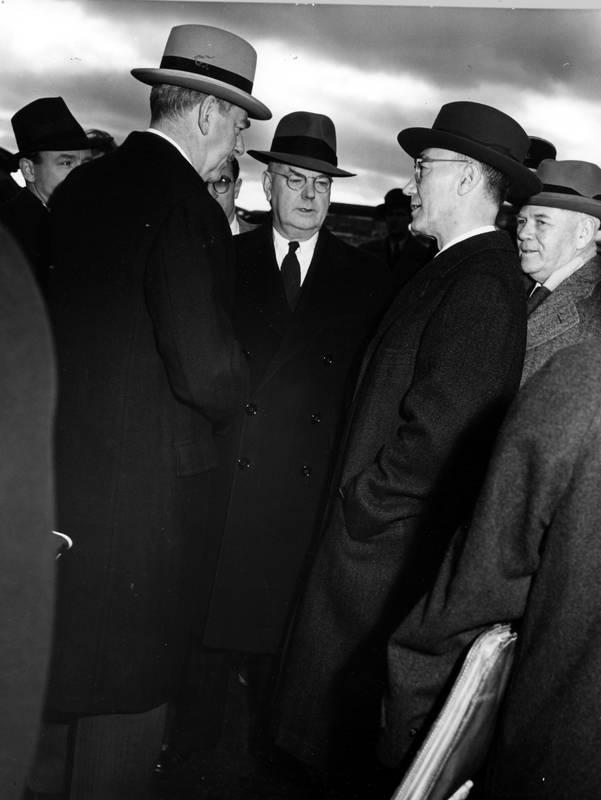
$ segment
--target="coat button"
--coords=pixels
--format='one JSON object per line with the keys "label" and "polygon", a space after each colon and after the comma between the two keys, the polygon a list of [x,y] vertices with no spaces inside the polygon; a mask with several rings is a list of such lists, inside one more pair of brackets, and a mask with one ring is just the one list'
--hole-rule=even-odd
{"label": "coat button", "polygon": [[250,352],[246,349],[242,349],[242,353],[248,361],[250,358]]}
{"label": "coat button", "polygon": [[256,415],[258,410],[257,406],[253,403],[250,403],[245,406],[245,411],[247,415],[252,416]]}
{"label": "coat button", "polygon": [[308,477],[311,475],[313,470],[311,466],[305,465],[301,467],[301,475]]}
{"label": "coat button", "polygon": [[243,457],[238,460],[238,467],[242,470],[248,469],[250,467],[251,463],[249,459],[245,457]]}
{"label": "coat button", "polygon": [[321,421],[321,414],[319,413],[316,413],[312,414],[310,419],[312,424],[319,424]]}
{"label": "coat button", "polygon": [[333,360],[332,355],[328,354],[323,357],[322,362],[324,366],[328,366],[332,364]]}
{"label": "coat button", "polygon": [[412,728],[409,733],[409,736],[412,738],[416,736],[418,732],[418,729],[414,728]]}

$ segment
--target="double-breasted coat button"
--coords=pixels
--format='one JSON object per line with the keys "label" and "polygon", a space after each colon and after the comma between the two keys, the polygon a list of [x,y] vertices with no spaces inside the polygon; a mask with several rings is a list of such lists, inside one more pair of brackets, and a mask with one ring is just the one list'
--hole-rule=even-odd
{"label": "double-breasted coat button", "polygon": [[250,403],[245,406],[245,411],[247,415],[252,416],[256,415],[258,410],[257,406],[253,403]]}
{"label": "double-breasted coat button", "polygon": [[323,357],[322,362],[324,366],[328,366],[332,364],[333,363],[333,359],[331,355],[327,354]]}
{"label": "double-breasted coat button", "polygon": [[409,731],[409,736],[413,738],[414,737],[417,735],[419,729],[413,728]]}
{"label": "double-breasted coat button", "polygon": [[308,477],[311,475],[313,470],[311,466],[305,465],[303,465],[301,469],[301,475]]}
{"label": "double-breasted coat button", "polygon": [[321,414],[319,413],[316,413],[312,414],[310,419],[312,424],[319,424],[321,421]]}
{"label": "double-breasted coat button", "polygon": [[250,467],[251,463],[249,459],[245,457],[243,457],[238,460],[238,467],[243,470],[247,469]]}

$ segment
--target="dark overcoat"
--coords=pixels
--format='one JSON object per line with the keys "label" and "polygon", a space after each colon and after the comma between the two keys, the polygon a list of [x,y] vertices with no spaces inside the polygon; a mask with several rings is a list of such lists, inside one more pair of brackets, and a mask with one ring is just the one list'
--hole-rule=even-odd
{"label": "dark overcoat", "polygon": [[526,338],[526,305],[518,259],[509,237],[499,231],[473,236],[440,253],[396,296],[367,350],[348,423],[335,485],[340,488],[329,509],[324,536],[299,608],[281,677],[276,706],[276,732],[280,745],[305,761],[322,764],[352,751],[365,752],[367,737],[375,735],[385,672],[385,644],[402,616],[429,586],[456,525],[468,515],[475,500],[494,439],[506,410],[519,385]]}
{"label": "dark overcoat", "polygon": [[54,526],[52,435],[56,394],[56,369],[50,327],[38,287],[23,254],[6,231],[0,226],[0,490],[0,544],[2,555],[0,583],[0,796],[5,800],[20,800],[34,751],[41,719],[51,641],[55,584],[55,560],[61,540],[52,533]]}
{"label": "dark overcoat", "polygon": [[458,531],[431,592],[406,619],[391,639],[389,650],[389,680],[379,752],[384,761],[396,767],[420,737],[411,734],[411,729],[425,731],[431,719],[430,711],[458,661],[479,632],[493,623],[517,621],[518,643],[514,665],[485,772],[482,796],[488,800],[558,800],[601,797],[601,725],[599,720],[601,704],[601,537],[601,338],[593,338],[561,350],[524,384],[506,418],[469,531]]}
{"label": "dark overcoat", "polygon": [[222,469],[217,473],[226,494],[213,493],[216,532],[221,543],[204,634],[204,643],[212,647],[274,654],[279,644],[323,510],[344,413],[344,401],[350,373],[354,382],[363,349],[390,294],[387,268],[380,261],[341,241],[323,227],[294,314],[289,309],[275,255],[271,223],[236,238],[236,293],[232,319],[236,336],[249,358],[251,388],[246,409],[219,441]]}
{"label": "dark overcoat", "polygon": [[218,461],[212,431],[214,422],[223,422],[239,410],[247,395],[247,367],[225,311],[233,298],[234,243],[224,214],[190,163],[169,142],[152,133],[133,133],[116,152],[76,168],[58,189],[52,210],[54,258],[49,300],[60,372],[56,435],[58,526],[75,544],[60,560],[54,656],[50,676],[48,706],[77,714],[142,712],[165,703],[176,692],[191,620],[193,592],[198,575],[200,543],[205,532],[209,472]]}
{"label": "dark overcoat", "polygon": [[587,263],[570,275],[528,316],[528,328],[526,349],[522,379],[522,383],[536,371],[559,349],[577,343],[593,336],[601,336],[601,259],[595,255]]}
{"label": "dark overcoat", "polygon": [[48,239],[49,235],[50,213],[48,208],[25,186],[16,196],[0,205],[0,221],[8,229],[23,251],[43,293],[46,292],[50,262],[49,245]]}

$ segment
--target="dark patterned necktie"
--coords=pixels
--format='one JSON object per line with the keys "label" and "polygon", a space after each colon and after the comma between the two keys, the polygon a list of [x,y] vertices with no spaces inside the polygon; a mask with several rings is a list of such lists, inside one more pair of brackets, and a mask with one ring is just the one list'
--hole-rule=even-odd
{"label": "dark patterned necktie", "polygon": [[532,291],[527,300],[527,316],[530,316],[535,309],[551,294],[551,291],[543,285],[538,285]]}
{"label": "dark patterned necktie", "polygon": [[289,244],[289,250],[282,262],[281,271],[282,278],[284,285],[286,297],[289,305],[291,305],[300,288],[301,283],[300,278],[300,265],[295,251],[299,248],[299,242],[292,240]]}

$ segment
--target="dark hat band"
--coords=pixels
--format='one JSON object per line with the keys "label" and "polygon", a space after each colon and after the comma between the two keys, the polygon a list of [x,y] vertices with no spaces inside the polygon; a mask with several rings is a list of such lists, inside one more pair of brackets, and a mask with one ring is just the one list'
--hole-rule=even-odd
{"label": "dark hat band", "polygon": [[170,69],[194,73],[206,77],[228,84],[250,94],[253,88],[253,82],[235,73],[217,66],[187,58],[175,56],[163,56],[160,65],[160,69]]}
{"label": "dark hat band", "polygon": [[494,151],[500,154],[510,158],[518,163],[520,163],[516,157],[514,156],[509,148],[500,144],[484,142],[469,135],[463,131],[459,131],[443,128],[436,128],[435,130],[465,139]]}
{"label": "dark hat band", "polygon": [[273,140],[271,148],[271,152],[285,153],[309,157],[325,161],[335,167],[339,164],[335,151],[323,140],[308,136],[276,136]]}
{"label": "dark hat band", "polygon": [[[587,195],[583,195],[576,190],[570,187],[561,186],[561,185],[548,184],[544,183],[542,191],[544,192],[560,194],[575,195],[581,197],[588,197]],[[598,194],[591,197],[590,199],[601,200],[601,195]]]}

